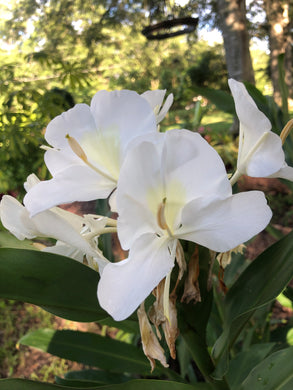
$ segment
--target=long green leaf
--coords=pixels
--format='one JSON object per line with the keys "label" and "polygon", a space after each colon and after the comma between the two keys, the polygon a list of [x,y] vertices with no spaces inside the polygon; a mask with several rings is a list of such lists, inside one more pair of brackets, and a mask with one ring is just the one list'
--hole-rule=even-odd
{"label": "long green leaf", "polygon": [[[209,384],[201,383],[193,385],[184,384],[170,381],[150,380],[135,380],[120,384],[92,387],[92,389],[103,390],[162,390],[211,390],[213,389]],[[22,379],[5,379],[0,381],[0,390],[52,390],[65,389],[84,390],[84,388],[79,388],[67,387],[46,383],[36,382],[28,380]]]}
{"label": "long green leaf", "polygon": [[[49,329],[39,329],[39,330],[29,333],[21,338],[19,342],[24,345],[34,347],[64,359],[68,359],[74,361],[118,373],[124,373],[124,372],[150,375],[150,365],[142,350],[134,346],[108,337],[104,337],[93,333],[65,330],[57,331]],[[158,369],[153,373],[158,374]]]}
{"label": "long green leaf", "polygon": [[240,353],[230,362],[230,366],[227,375],[227,380],[230,386],[231,390],[239,390],[240,386],[243,381],[247,376],[251,370],[265,358],[271,351],[275,343],[264,343],[262,344],[257,344],[253,345],[247,350]]}
{"label": "long green leaf", "polygon": [[[218,363],[221,356],[226,362],[228,349],[233,343],[245,324],[256,309],[270,302],[277,297],[293,277],[293,231],[291,233],[273,245],[264,252],[246,268],[229,290],[225,298],[224,305],[224,316],[223,333],[217,341],[214,347],[213,354]],[[226,372],[228,367],[222,361],[220,370],[214,374],[216,378],[221,377]]]}
{"label": "long green leaf", "polygon": [[290,347],[272,354],[264,360],[254,368],[243,382],[241,387],[238,389],[243,390],[274,390],[293,389],[286,386],[290,384],[292,386],[293,372],[293,347]]}
{"label": "long green leaf", "polygon": [[4,298],[13,299],[35,304],[56,315],[71,320],[83,322],[97,321],[108,316],[99,306],[97,298],[97,286],[99,278],[98,273],[78,262],[69,258],[44,252],[18,249],[0,248],[0,297]]}
{"label": "long green leaf", "polygon": [[80,371],[73,371],[66,373],[64,378],[59,377],[55,377],[56,383],[64,386],[81,387],[81,386],[86,387],[101,386],[101,385],[122,383],[133,379],[133,377],[102,370],[82,370]]}

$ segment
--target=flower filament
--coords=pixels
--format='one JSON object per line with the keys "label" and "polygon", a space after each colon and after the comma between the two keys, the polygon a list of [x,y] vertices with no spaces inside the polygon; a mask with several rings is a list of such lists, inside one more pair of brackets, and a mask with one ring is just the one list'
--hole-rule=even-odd
{"label": "flower filament", "polygon": [[292,119],[287,122],[287,123],[284,127],[280,135],[281,141],[282,139],[282,143],[283,145],[285,141],[289,134],[293,128],[293,119]]}

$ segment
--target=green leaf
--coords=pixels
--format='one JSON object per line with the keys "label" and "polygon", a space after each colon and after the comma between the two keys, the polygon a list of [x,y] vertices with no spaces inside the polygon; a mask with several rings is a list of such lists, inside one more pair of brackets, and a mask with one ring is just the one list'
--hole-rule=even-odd
{"label": "green leaf", "polygon": [[138,320],[136,314],[136,313],[125,320],[118,322],[111,318],[113,317],[108,317],[104,319],[99,321],[100,326],[101,325],[105,325],[110,327],[114,327],[128,333],[140,334]]}
{"label": "green leaf", "polygon": [[8,232],[6,231],[0,231],[0,247],[3,248],[16,248],[23,249],[38,250],[37,248],[33,246],[33,242],[29,240],[22,240],[24,241],[19,240],[14,236]]}
{"label": "green leaf", "polygon": [[275,344],[276,343],[265,343],[261,344],[256,344],[252,346],[247,350],[236,355],[236,356],[232,361],[231,359],[229,370],[226,377],[231,389],[232,390],[239,390],[240,385],[247,376],[251,370],[265,358],[271,351]]}
{"label": "green leaf", "polygon": [[[109,337],[105,337],[92,333],[83,332],[68,330],[57,331],[49,329],[41,329],[36,331],[29,333],[21,338],[19,342],[24,345],[37,348],[43,351],[64,359],[67,359],[88,365],[98,367],[104,370],[110,370],[117,373],[124,373],[124,372],[150,375],[150,364],[141,349],[138,348],[133,345],[118,341]],[[153,373],[158,374],[159,368]]]}
{"label": "green leaf", "polygon": [[[223,362],[227,361],[227,355],[229,347],[233,344],[243,327],[256,309],[274,300],[281,292],[293,277],[293,232],[292,232],[273,245],[264,252],[247,267],[228,291],[224,301],[224,317],[223,332],[215,344],[213,351],[214,358],[220,364],[218,370],[214,375],[217,378],[222,377],[229,367]],[[223,361],[219,362],[220,358]]]}
{"label": "green leaf", "polygon": [[265,96],[251,83],[245,82],[245,86],[248,92],[253,99],[260,111],[264,113],[270,121],[272,125],[272,130],[279,133],[283,125],[283,117],[282,119],[283,114],[278,106],[271,97]]}
{"label": "green leaf", "polygon": [[[211,385],[205,383],[201,383],[192,385],[184,384],[171,381],[149,380],[135,380],[120,384],[109,385],[103,386],[93,387],[93,389],[102,390],[146,390],[212,390]],[[0,382],[0,386],[1,390],[14,390],[18,389],[25,390],[53,390],[57,389],[64,390],[64,386],[56,385],[45,383],[35,382],[30,380],[20,379],[2,379]],[[66,387],[66,389],[70,389],[70,387]],[[80,387],[79,390],[84,390]],[[78,388],[71,388],[77,390]]]}
{"label": "green leaf", "polygon": [[134,378],[121,374],[116,374],[116,373],[99,370],[82,370],[80,371],[75,371],[69,372],[65,374],[65,378],[55,377],[56,383],[65,386],[79,387],[83,386],[84,387],[88,387],[99,386],[107,384],[116,384],[128,381]]}
{"label": "green leaf", "polygon": [[38,251],[16,249],[0,248],[0,297],[22,301],[35,304],[56,315],[71,320],[83,322],[97,321],[108,316],[99,306],[97,298],[97,286],[99,278],[98,273],[86,266],[76,261],[66,257]]}
{"label": "green leaf", "polygon": [[254,368],[243,382],[239,390],[278,390],[293,389],[289,386],[289,382],[292,387],[293,374],[293,346],[274,353],[269,356]]}
{"label": "green leaf", "polygon": [[220,90],[202,87],[196,87],[198,86],[194,87],[193,88],[194,92],[205,97],[213,103],[218,109],[231,114],[235,115],[235,112],[234,101],[231,95],[227,92]]}

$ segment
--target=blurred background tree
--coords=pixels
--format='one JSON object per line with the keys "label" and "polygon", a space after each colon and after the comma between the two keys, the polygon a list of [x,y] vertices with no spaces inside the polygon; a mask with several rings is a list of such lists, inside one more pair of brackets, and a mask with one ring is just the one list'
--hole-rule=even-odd
{"label": "blurred background tree", "polygon": [[[0,57],[0,113],[1,117],[0,132],[0,192],[21,191],[23,181],[33,170],[43,179],[49,176],[42,162],[43,152],[38,146],[44,142],[43,136],[45,127],[52,118],[78,102],[90,103],[91,98],[98,89],[135,89],[139,94],[148,89],[165,88],[175,96],[174,107],[164,125],[176,127],[191,126],[194,122],[194,110],[199,89],[208,87],[227,91],[227,77],[253,82],[265,93],[271,92],[269,74],[272,75],[275,97],[278,102],[278,83],[273,58],[274,32],[277,24],[272,20],[282,21],[286,44],[279,44],[277,53],[286,52],[284,64],[289,92],[292,99],[292,86],[290,79],[292,64],[292,30],[291,24],[292,5],[287,1],[251,0],[247,6],[244,1],[208,0],[171,1],[135,0],[10,0],[0,2],[0,38],[1,42]],[[147,26],[162,21],[195,15],[199,22],[197,30],[189,34],[162,40],[147,40],[140,32]],[[251,51],[251,37],[258,37],[262,42],[269,41],[271,69],[268,73],[268,55],[261,48]],[[203,39],[205,31],[214,31],[215,28],[222,32],[224,44],[216,42],[211,43]],[[274,7],[268,2],[279,4]]]}

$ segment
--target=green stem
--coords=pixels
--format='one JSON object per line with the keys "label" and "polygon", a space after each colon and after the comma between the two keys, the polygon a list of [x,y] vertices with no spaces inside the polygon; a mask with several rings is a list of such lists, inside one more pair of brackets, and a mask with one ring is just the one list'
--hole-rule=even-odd
{"label": "green stem", "polygon": [[208,352],[207,347],[205,343],[202,338],[193,330],[189,329],[182,333],[183,338],[188,349],[194,361],[204,377],[206,382],[210,383],[215,390],[230,390],[229,386],[224,377],[222,380],[216,380],[211,377],[211,374],[214,372],[215,368],[214,364]]}

